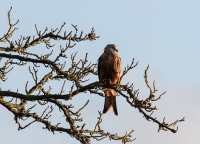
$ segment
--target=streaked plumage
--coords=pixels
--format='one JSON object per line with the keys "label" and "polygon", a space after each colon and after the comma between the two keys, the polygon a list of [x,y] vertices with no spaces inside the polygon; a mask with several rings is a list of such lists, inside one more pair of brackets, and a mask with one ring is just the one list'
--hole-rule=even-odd
{"label": "streaked plumage", "polygon": [[[118,53],[118,51],[115,45],[113,44],[108,44],[104,49],[104,50],[103,54],[99,57],[98,64],[98,71],[99,81],[103,83],[108,87],[109,87],[109,85],[117,84],[120,80],[121,74],[121,59]],[[118,115],[117,107],[116,103],[116,99],[117,93],[115,90],[109,88],[105,88],[104,91],[105,97],[105,101],[104,106],[103,113],[106,113],[112,107],[115,114],[116,115]]]}

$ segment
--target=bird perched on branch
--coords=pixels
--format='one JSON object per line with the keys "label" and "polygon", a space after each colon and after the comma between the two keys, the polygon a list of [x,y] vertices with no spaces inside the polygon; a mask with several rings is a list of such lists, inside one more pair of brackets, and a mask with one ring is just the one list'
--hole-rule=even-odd
{"label": "bird perched on branch", "polygon": [[105,101],[104,106],[103,113],[106,113],[111,107],[113,110],[115,115],[118,115],[117,107],[116,103],[116,99],[117,93],[114,89],[108,88],[111,86],[120,82],[121,72],[121,59],[119,55],[117,47],[113,44],[108,44],[104,49],[104,50],[103,54],[99,57],[98,62],[98,73],[99,81],[104,84],[106,88],[104,90],[105,97]]}

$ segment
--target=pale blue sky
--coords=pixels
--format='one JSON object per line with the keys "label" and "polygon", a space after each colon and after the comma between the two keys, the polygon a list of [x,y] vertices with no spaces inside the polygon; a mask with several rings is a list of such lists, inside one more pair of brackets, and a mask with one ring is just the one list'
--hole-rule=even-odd
{"label": "pale blue sky", "polygon": [[[173,120],[185,116],[187,121],[181,124],[177,134],[165,133],[157,133],[157,127],[152,122],[146,122],[138,112],[131,108],[120,98],[118,98],[119,117],[115,117],[112,113],[104,116],[104,121],[103,126],[110,130],[119,130],[124,133],[126,129],[135,129],[134,135],[137,139],[135,143],[140,144],[199,144],[200,117],[199,113],[200,89],[200,79],[199,75],[200,71],[199,61],[200,47],[200,21],[199,17],[200,11],[200,1],[196,0],[139,0],[103,0],[99,1],[91,0],[59,0],[55,1],[45,0],[23,0],[17,1],[5,0],[1,0],[0,5],[0,34],[5,30],[6,18],[6,14],[10,6],[13,6],[13,14],[16,19],[20,18],[19,33],[32,34],[36,23],[39,27],[50,26],[58,26],[65,22],[68,24],[76,24],[82,29],[88,31],[92,26],[101,37],[97,41],[86,43],[82,43],[78,46],[85,48],[80,51],[82,53],[88,51],[91,61],[96,62],[104,47],[108,43],[116,43],[119,47],[121,56],[124,65],[128,64],[133,56],[141,63],[134,72],[129,74],[126,79],[133,80],[139,88],[143,88],[143,70],[148,63],[151,69],[151,77],[155,79],[161,90],[167,90],[167,94],[161,100],[158,104],[160,111],[160,116],[167,116],[168,120]],[[60,144],[73,143],[69,137],[61,134],[51,135],[46,131],[41,129],[41,125],[33,126],[23,131],[17,132],[17,126],[15,125],[11,114],[8,114],[4,108],[0,107],[0,129],[1,143],[32,144],[38,143],[51,144],[58,143]],[[88,109],[84,114],[88,121],[96,119],[97,111],[102,109],[104,100],[100,97],[92,97]],[[74,102],[81,101],[77,97]],[[96,142],[102,144],[106,142]],[[111,122],[113,126],[109,126]],[[109,142],[113,144],[117,142]],[[82,99],[87,99],[87,96]]]}

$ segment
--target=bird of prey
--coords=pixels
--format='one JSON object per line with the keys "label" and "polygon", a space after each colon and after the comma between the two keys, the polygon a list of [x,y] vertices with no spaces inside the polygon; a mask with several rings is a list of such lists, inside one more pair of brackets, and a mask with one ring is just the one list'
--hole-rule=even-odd
{"label": "bird of prey", "polygon": [[116,99],[117,93],[114,89],[109,88],[110,86],[114,84],[118,84],[120,82],[121,74],[121,59],[119,55],[117,47],[113,44],[108,44],[104,49],[104,50],[103,54],[99,57],[98,62],[98,73],[99,81],[104,84],[106,88],[104,90],[105,97],[105,101],[104,106],[103,113],[106,113],[111,107],[113,110],[115,115],[118,115],[117,107],[116,103]]}

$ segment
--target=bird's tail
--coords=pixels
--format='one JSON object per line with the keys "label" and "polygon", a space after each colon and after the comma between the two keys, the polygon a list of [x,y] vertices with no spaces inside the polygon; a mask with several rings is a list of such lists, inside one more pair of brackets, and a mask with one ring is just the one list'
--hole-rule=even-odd
{"label": "bird's tail", "polygon": [[116,103],[116,99],[117,93],[115,90],[111,89],[106,89],[104,90],[105,96],[105,101],[104,106],[103,113],[106,113],[111,107],[115,115],[118,115],[117,107]]}

